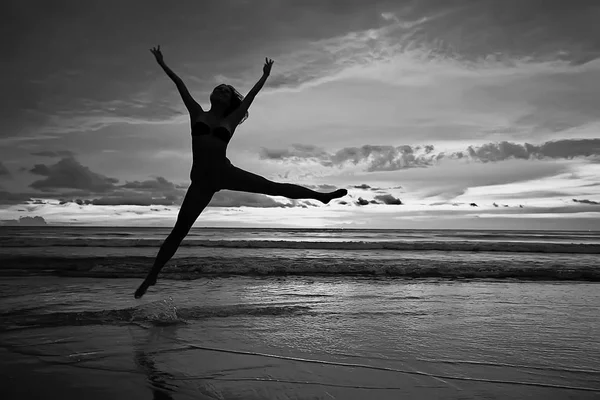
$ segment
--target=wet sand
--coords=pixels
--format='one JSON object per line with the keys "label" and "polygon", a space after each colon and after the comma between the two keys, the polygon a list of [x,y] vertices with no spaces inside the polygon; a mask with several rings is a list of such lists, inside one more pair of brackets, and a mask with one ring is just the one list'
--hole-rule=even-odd
{"label": "wet sand", "polygon": [[[124,399],[138,398],[157,399],[436,399],[594,399],[600,397],[600,351],[595,333],[599,319],[593,315],[598,288],[592,284],[563,284],[478,282],[464,283],[436,281],[406,283],[402,281],[269,279],[230,278],[199,282],[164,282],[139,303],[130,298],[136,280],[107,280],[56,278],[46,280],[35,309],[18,308],[33,305],[27,298],[42,286],[33,278],[13,278],[12,287],[19,287],[20,296],[3,297],[3,329],[0,333],[0,349],[3,398]],[[164,301],[166,293],[174,295],[174,301]]]}

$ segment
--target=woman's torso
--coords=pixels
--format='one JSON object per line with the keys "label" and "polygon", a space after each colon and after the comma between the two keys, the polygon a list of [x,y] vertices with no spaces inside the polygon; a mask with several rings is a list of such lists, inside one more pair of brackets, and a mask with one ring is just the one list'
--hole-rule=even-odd
{"label": "woman's torso", "polygon": [[208,183],[219,180],[219,176],[223,173],[225,168],[232,165],[226,155],[227,146],[233,134],[227,127],[223,126],[221,121],[206,116],[197,118],[191,122],[192,147],[193,159],[192,171],[190,176],[192,181],[201,181]]}
{"label": "woman's torso", "polygon": [[205,115],[195,118],[191,123],[192,148],[194,164],[202,165],[211,163],[220,164],[226,160],[226,154],[227,146],[232,137],[234,132],[227,127],[223,125],[221,120],[208,116],[206,112]]}

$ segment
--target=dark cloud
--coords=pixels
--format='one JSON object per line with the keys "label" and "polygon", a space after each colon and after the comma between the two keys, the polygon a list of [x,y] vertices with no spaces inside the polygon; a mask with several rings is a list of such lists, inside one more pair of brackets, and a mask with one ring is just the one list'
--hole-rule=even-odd
{"label": "dark cloud", "polygon": [[295,162],[305,160],[318,161],[321,165],[329,167],[334,166],[341,166],[347,163],[357,164],[367,162],[367,171],[379,171],[394,170],[411,167],[431,165],[436,156],[428,153],[417,155],[416,152],[423,149],[419,146],[413,147],[407,145],[395,147],[393,146],[365,145],[361,147],[352,147],[344,148],[332,154],[325,151],[314,146],[308,145],[303,146],[297,145],[293,145],[291,149],[283,150],[271,150],[263,148],[260,153],[260,158],[265,159]]}
{"label": "dark cloud", "polygon": [[501,161],[512,158],[517,159],[532,159],[555,158],[570,159],[578,157],[600,156],[600,139],[581,139],[579,140],[568,140],[550,141],[538,146],[527,143],[522,145],[508,142],[490,143],[477,147],[470,146],[467,151],[471,158],[484,162],[497,161]]}
{"label": "dark cloud", "polygon": [[17,220],[0,220],[0,225],[5,226],[44,226],[48,224],[43,217],[39,216],[30,217],[26,215],[25,217],[21,217]]}
{"label": "dark cloud", "polygon": [[[142,181],[131,181],[121,185],[116,185],[118,180],[95,173],[72,158],[65,158],[53,165],[38,164],[29,171],[33,173],[48,177],[44,180],[34,182],[31,186],[44,191],[43,197],[57,199],[60,205],[74,203],[83,206],[87,205],[104,206],[130,205],[143,206],[159,205],[164,206],[180,205],[186,193],[185,186],[176,184],[162,177],[158,177]],[[216,193],[209,206],[216,207],[301,207],[305,208],[315,204],[295,201],[284,203],[265,195],[241,192],[223,191]],[[18,194],[0,191],[0,204],[17,204],[27,202],[31,204],[46,204],[46,201],[39,200],[33,201],[32,198],[41,197],[40,193],[24,193]],[[322,184],[314,187],[320,190],[331,190],[337,188],[332,185]],[[62,190],[59,195],[55,190],[63,188],[77,189],[66,193]]]}
{"label": "dark cloud", "polygon": [[66,188],[75,189],[88,190],[92,192],[102,193],[114,189],[118,179],[107,177],[91,171],[89,168],[84,166],[71,157],[62,159],[53,165],[37,164],[29,172],[38,175],[44,176],[47,178],[33,182],[30,187],[44,191],[53,191]]}
{"label": "dark cloud", "polygon": [[379,200],[385,204],[390,205],[401,205],[403,204],[401,200],[400,199],[395,197],[390,194],[384,194],[386,195],[381,195],[375,196],[375,200]]}
{"label": "dark cloud", "polygon": [[[391,146],[365,145],[361,147],[349,147],[341,149],[334,153],[329,153],[314,146],[306,146],[294,145],[290,150],[275,150],[261,149],[260,158],[266,159],[295,162],[303,160],[309,160],[318,162],[324,166],[336,166],[340,167],[347,163],[356,164],[366,163],[366,170],[370,172],[379,171],[389,171],[407,168],[431,166],[443,159],[469,159],[482,162],[490,162],[503,161],[509,159],[542,159],[546,158],[561,159],[571,159],[577,157],[588,157],[593,156],[600,157],[600,139],[582,139],[578,140],[563,140],[547,142],[541,145],[523,144],[518,144],[505,141],[497,143],[489,143],[479,146],[469,146],[466,150],[447,154],[443,152],[435,153],[433,146]],[[363,189],[367,189],[367,185],[354,186]]]}
{"label": "dark cloud", "polygon": [[[72,158],[65,158],[53,165],[37,164],[30,172],[47,177],[46,179],[34,182],[31,187],[44,191],[43,197],[58,198],[61,204],[66,204],[72,202],[82,205],[175,205],[180,204],[186,192],[181,185],[177,185],[162,177],[158,177],[142,181],[127,182],[122,185],[116,185],[117,179],[107,177],[92,171]],[[0,193],[0,202],[4,196],[8,202],[17,200],[25,197],[25,195],[9,197]],[[62,191],[58,194],[57,189],[66,189],[75,189],[66,193]],[[40,197],[40,194],[27,194],[28,197]]]}
{"label": "dark cloud", "polygon": [[412,37],[420,42],[435,43],[438,51],[461,58],[478,59],[491,54],[499,54],[515,57],[523,56],[556,57],[558,53],[562,53],[562,58],[580,63],[595,57],[600,53],[600,46],[596,39],[600,34],[600,29],[595,22],[600,16],[600,8],[595,1],[583,0],[570,4],[560,0],[549,0],[542,3],[535,1],[509,0],[500,1],[492,0],[471,1],[467,0],[447,1],[430,0],[409,2],[412,7],[407,14],[402,13],[408,17],[442,15],[427,21]]}
{"label": "dark cloud", "polygon": [[[70,195],[71,200],[62,200],[66,202],[74,202],[80,205],[136,205],[143,206],[156,205],[169,206],[181,204],[186,191],[175,184],[162,177],[141,181],[132,181],[119,186],[115,186],[101,197],[95,197],[93,193],[86,194],[74,192]],[[87,199],[77,198],[75,197],[87,197]]]}
{"label": "dark cloud", "polygon": [[282,203],[277,201],[272,198],[265,195],[245,192],[238,192],[225,190],[216,193],[209,204],[209,207],[248,207],[267,208],[288,207],[292,207],[295,205],[288,203]]}
{"label": "dark cloud", "polygon": [[384,171],[395,170],[417,166],[430,165],[433,161],[432,157],[421,155],[415,155],[415,149],[407,145],[395,147],[391,146],[379,146],[365,145],[359,148],[357,147],[352,147],[341,149],[331,156],[331,162],[335,165],[341,165],[348,162],[356,165],[361,162],[368,162],[367,171]]}
{"label": "dark cloud", "polygon": [[166,197],[154,197],[146,193],[117,192],[103,197],[93,199],[87,202],[80,200],[78,203],[76,199],[75,202],[79,204],[82,202],[86,204],[109,206],[124,205],[149,206],[152,205],[173,205],[177,199]]}
{"label": "dark cloud", "polygon": [[118,186],[127,189],[141,190],[162,191],[169,191],[179,189],[173,182],[171,182],[160,176],[153,179],[146,180],[142,182],[136,181],[128,182],[123,185]]}
{"label": "dark cloud", "polygon": [[356,202],[357,205],[361,206],[368,205],[369,203],[369,201],[364,199],[361,197],[359,197],[359,198]]}
{"label": "dark cloud", "polygon": [[31,154],[35,156],[48,157],[73,157],[74,155],[75,154],[71,151],[67,150],[61,150],[57,151],[43,151],[31,153]]}
{"label": "dark cloud", "polygon": [[573,202],[585,204],[594,205],[600,205],[600,202],[590,200],[586,199],[573,199]]}
{"label": "dark cloud", "polygon": [[374,191],[380,191],[384,190],[382,188],[374,187],[371,186],[363,183],[364,184],[356,185],[352,186],[353,188],[358,189]]}
{"label": "dark cloud", "polygon": [[477,207],[479,206],[475,203],[470,203],[470,206],[473,207]]}
{"label": "dark cloud", "polygon": [[0,162],[0,177],[5,177],[10,176],[10,173],[8,169],[4,166],[2,162]]}
{"label": "dark cloud", "polygon": [[259,155],[261,159],[280,160],[286,160],[290,161],[299,160],[313,160],[328,164],[329,155],[326,151],[314,145],[292,144],[290,148],[286,149],[273,149],[261,148]]}
{"label": "dark cloud", "polygon": [[0,191],[0,205],[10,205],[19,204],[30,201],[32,197],[34,197],[37,195],[30,193],[13,193],[5,191]]}

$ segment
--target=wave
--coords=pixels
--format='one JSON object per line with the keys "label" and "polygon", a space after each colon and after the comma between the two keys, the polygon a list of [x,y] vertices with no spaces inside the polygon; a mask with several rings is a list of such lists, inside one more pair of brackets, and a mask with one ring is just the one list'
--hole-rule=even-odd
{"label": "wave", "polygon": [[[355,250],[424,251],[457,251],[480,252],[518,252],[600,254],[600,244],[590,243],[570,243],[491,241],[305,241],[283,240],[184,240],[180,246],[185,247],[230,248],[243,248],[258,249],[262,248],[281,249]],[[93,239],[85,238],[77,239],[45,238],[37,240],[32,240],[16,237],[2,239],[2,247],[116,247],[120,248],[153,247],[160,247],[164,239]]]}
{"label": "wave", "polygon": [[37,309],[22,309],[17,312],[11,312],[0,314],[1,318],[0,330],[14,330],[31,328],[94,325],[110,325],[137,324],[158,326],[184,324],[189,321],[213,318],[222,318],[246,316],[287,316],[308,314],[312,310],[308,306],[282,305],[261,305],[243,304],[220,306],[211,306],[177,307],[172,298],[162,300],[131,308],[111,310],[68,312],[47,312]]}
{"label": "wave", "polygon": [[[474,262],[465,257],[454,257],[442,259],[419,259],[403,258],[385,259],[329,258],[325,257],[313,258],[247,257],[230,258],[224,257],[191,257],[172,259],[161,272],[161,279],[190,280],[206,277],[219,277],[239,275],[246,276],[347,276],[392,277],[413,279],[430,278],[453,279],[492,279],[600,281],[600,265],[592,259],[582,261],[576,259],[559,262],[538,262],[535,257],[518,259],[492,259],[487,262]],[[52,275],[78,277],[119,278],[143,278],[152,264],[154,257],[89,257],[71,258],[49,257],[5,257],[1,262],[0,275],[18,276],[39,275]]]}

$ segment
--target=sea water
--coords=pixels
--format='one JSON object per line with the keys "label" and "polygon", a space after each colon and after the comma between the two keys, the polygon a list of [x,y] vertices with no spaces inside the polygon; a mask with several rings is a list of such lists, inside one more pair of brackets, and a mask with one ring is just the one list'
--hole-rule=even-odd
{"label": "sea water", "polygon": [[504,398],[585,399],[600,396],[600,292],[598,288],[600,234],[592,232],[549,232],[194,229],[159,280],[140,301],[132,297],[168,230],[148,228],[47,228],[1,228],[0,235],[0,335],[3,387],[16,398],[32,398],[55,390],[67,398],[133,398],[290,399]]}

